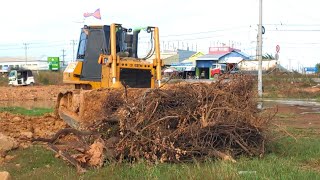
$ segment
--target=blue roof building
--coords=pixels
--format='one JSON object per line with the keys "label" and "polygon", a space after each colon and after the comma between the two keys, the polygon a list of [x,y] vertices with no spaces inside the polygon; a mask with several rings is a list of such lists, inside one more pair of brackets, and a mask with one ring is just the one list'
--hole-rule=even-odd
{"label": "blue roof building", "polygon": [[[232,50],[229,52],[211,54],[207,54],[196,59],[196,75],[199,76],[200,72],[204,72],[205,73],[205,77],[206,79],[213,78],[209,76],[209,75],[213,65],[218,64],[223,64],[232,63],[237,64],[239,61],[244,60],[249,60],[251,59],[250,56],[238,50]],[[235,59],[237,59],[237,62],[235,62]],[[233,59],[232,62],[229,60]]]}

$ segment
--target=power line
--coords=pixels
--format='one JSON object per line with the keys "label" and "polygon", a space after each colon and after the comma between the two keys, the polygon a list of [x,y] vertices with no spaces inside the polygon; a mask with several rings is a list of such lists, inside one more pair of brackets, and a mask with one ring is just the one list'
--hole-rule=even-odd
{"label": "power line", "polygon": [[[37,44],[35,45],[40,44],[52,44],[65,42],[67,41],[49,41],[39,42],[33,41],[35,42],[30,42],[27,44],[32,45]],[[0,47],[5,46],[5,47],[10,46],[17,46],[20,44],[18,43],[2,43],[1,42]]]}
{"label": "power line", "polygon": [[233,30],[237,30],[237,28],[243,28],[248,26],[237,26],[239,27],[235,27],[223,29],[215,30],[200,32],[191,33],[183,34],[173,34],[169,35],[161,36],[161,38],[167,37],[171,37],[175,36],[173,37],[182,36],[196,35],[199,34],[205,34],[217,32],[224,31]]}
{"label": "power line", "polygon": [[10,48],[0,49],[1,50],[13,50],[22,49],[22,47],[16,48],[18,47],[14,48]]}
{"label": "power line", "polygon": [[[225,35],[221,34],[219,35],[215,35],[209,36],[199,37],[189,38],[173,39],[165,40],[167,41],[171,41],[169,42],[176,41],[190,41],[197,40],[210,39],[218,37],[225,37],[229,35]],[[139,43],[146,43],[149,41],[139,41]],[[240,32],[248,32],[246,31],[237,31]]]}
{"label": "power line", "polygon": [[270,26],[268,25],[273,26],[298,26],[302,27],[315,26],[320,26],[320,24],[287,24],[281,23],[279,24],[263,24],[265,27],[266,25]]}
{"label": "power line", "polygon": [[[57,44],[53,45],[39,46],[32,46],[32,44],[30,43],[28,43],[28,48],[34,48],[32,49],[37,48],[43,48],[58,47],[65,46],[68,44]],[[11,48],[4,48],[0,49],[1,50],[11,50],[22,49],[22,47],[13,47]],[[25,48],[24,46],[23,49]]]}
{"label": "power line", "polygon": [[299,29],[301,30],[297,29],[277,29],[275,30],[268,30],[271,31],[280,31],[291,32],[289,31],[296,32],[319,32],[320,30],[320,29]]}

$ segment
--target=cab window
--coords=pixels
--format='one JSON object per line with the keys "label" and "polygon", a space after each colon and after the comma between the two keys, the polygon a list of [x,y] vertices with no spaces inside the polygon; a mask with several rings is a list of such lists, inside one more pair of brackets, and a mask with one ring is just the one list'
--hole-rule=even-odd
{"label": "cab window", "polygon": [[15,77],[16,75],[16,71],[12,71],[9,73],[9,77]]}

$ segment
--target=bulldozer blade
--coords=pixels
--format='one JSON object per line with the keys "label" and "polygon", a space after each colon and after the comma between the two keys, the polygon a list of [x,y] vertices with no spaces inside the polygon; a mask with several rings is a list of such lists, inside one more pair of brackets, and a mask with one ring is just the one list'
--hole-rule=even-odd
{"label": "bulldozer blade", "polygon": [[65,121],[69,126],[73,128],[78,129],[80,128],[79,120],[78,117],[76,117],[66,110],[60,109],[59,110],[59,117]]}
{"label": "bulldozer blade", "polygon": [[72,111],[72,108],[70,108],[72,105],[72,101],[69,100],[72,99],[73,95],[74,95],[72,91],[65,91],[67,92],[63,92],[59,93],[58,98],[57,96],[57,101],[55,109],[55,113],[58,117],[66,122],[69,126],[73,128],[78,129],[80,128],[80,119],[79,115],[75,112]]}

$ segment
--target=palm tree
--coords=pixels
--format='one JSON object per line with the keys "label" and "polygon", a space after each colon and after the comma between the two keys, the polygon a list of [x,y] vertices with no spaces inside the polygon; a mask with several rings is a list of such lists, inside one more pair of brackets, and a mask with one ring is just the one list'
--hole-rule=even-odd
{"label": "palm tree", "polygon": [[273,60],[276,58],[271,54],[267,53],[261,57],[263,58],[261,59]]}

